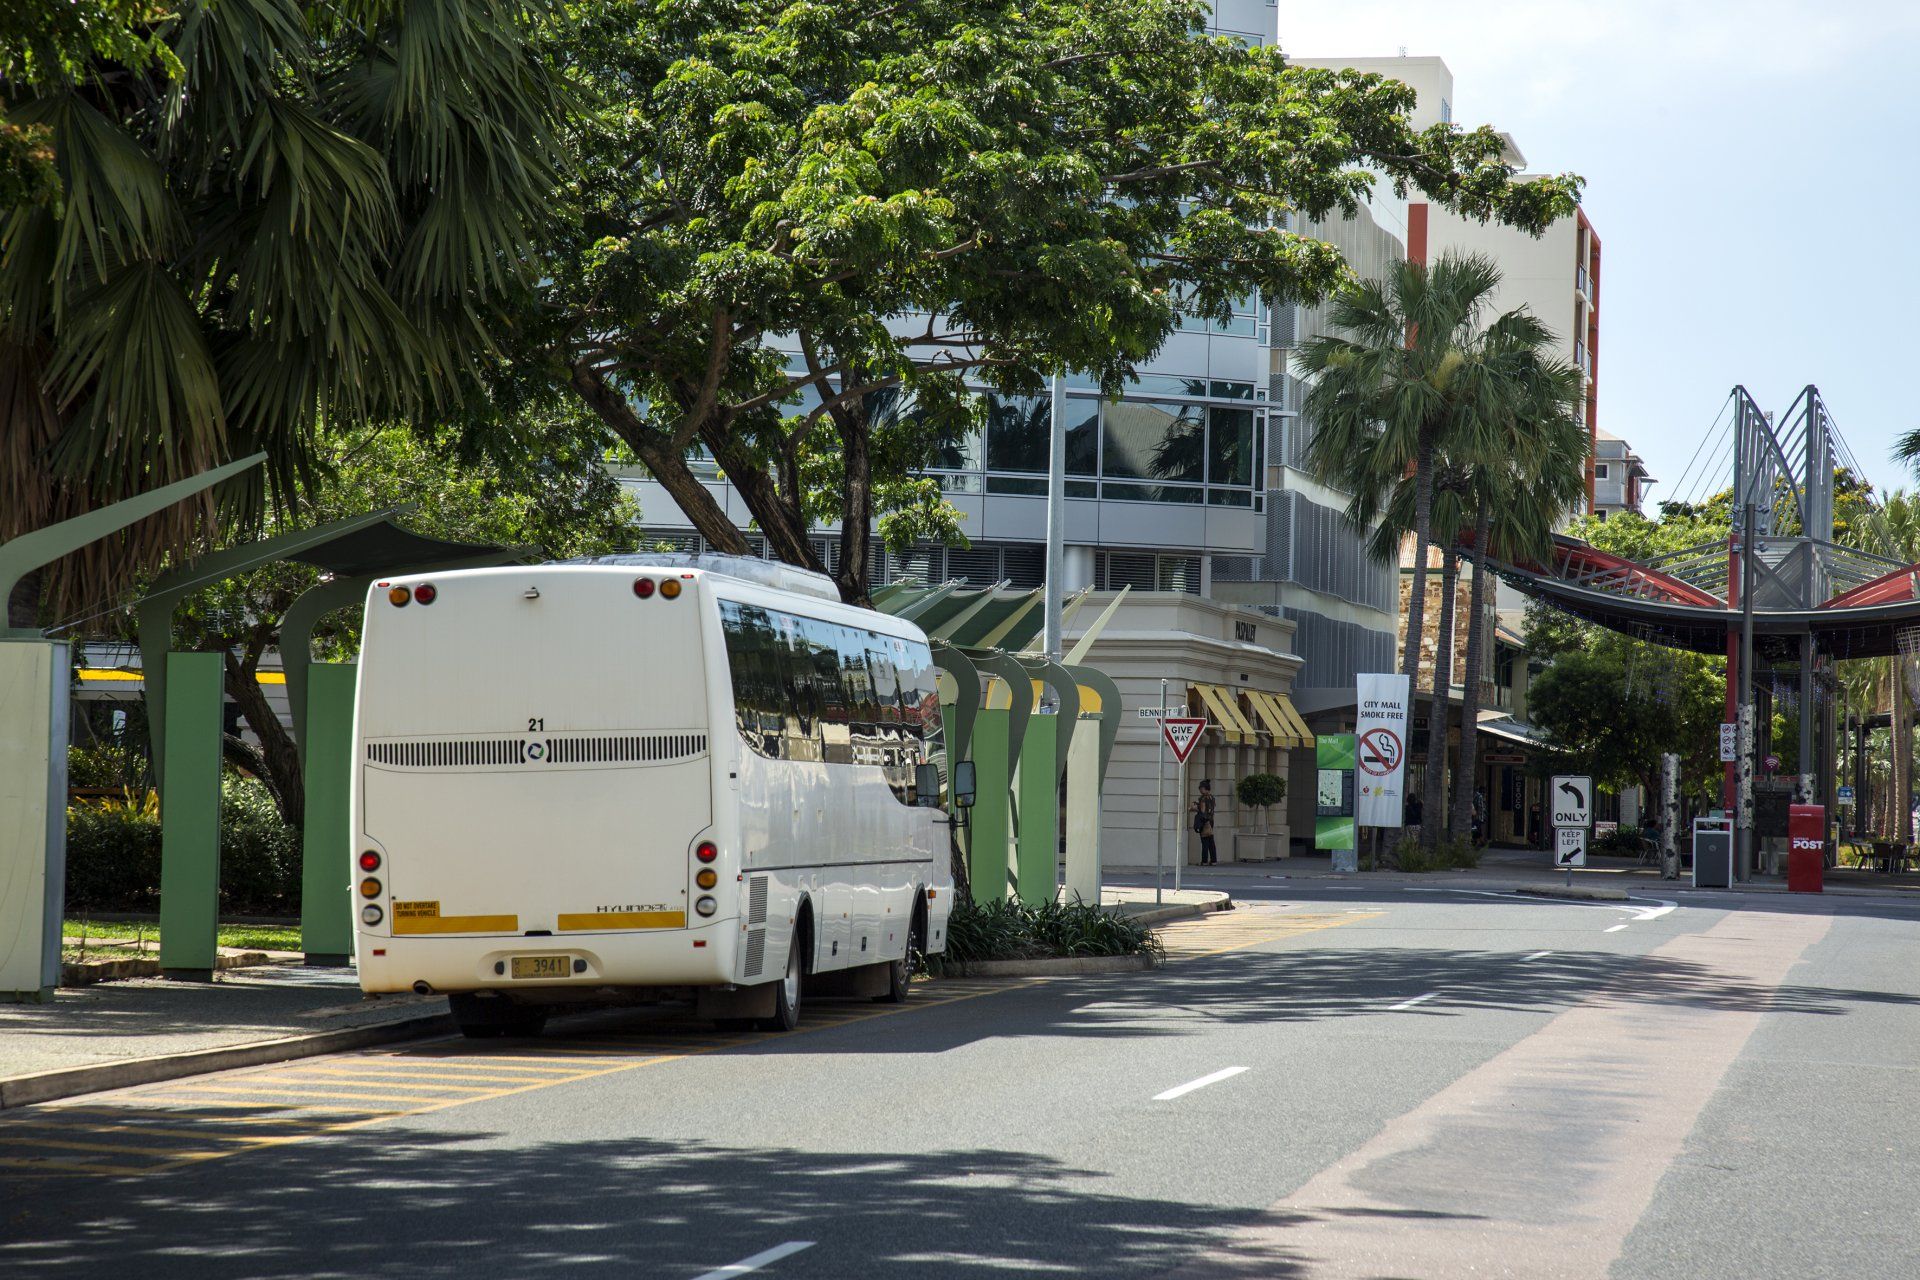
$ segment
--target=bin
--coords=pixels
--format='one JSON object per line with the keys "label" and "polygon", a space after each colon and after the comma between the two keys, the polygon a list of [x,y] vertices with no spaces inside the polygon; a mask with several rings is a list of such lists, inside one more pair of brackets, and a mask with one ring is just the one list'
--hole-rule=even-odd
{"label": "bin", "polygon": [[1789,810],[1789,842],[1787,880],[1789,891],[1818,893],[1823,891],[1823,875],[1825,856],[1825,818],[1823,805],[1809,804],[1793,804]]}
{"label": "bin", "polygon": [[1693,825],[1692,860],[1692,882],[1695,887],[1730,887],[1732,882],[1734,834],[1731,820],[1723,818],[1696,818]]}

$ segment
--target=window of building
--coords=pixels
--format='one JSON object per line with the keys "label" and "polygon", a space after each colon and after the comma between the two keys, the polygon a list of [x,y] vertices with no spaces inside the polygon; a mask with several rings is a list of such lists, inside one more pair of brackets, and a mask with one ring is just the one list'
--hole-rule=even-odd
{"label": "window of building", "polygon": [[1605,463],[1596,463],[1595,468],[1595,478],[1601,480],[1605,480],[1610,478],[1610,471],[1609,464]]}

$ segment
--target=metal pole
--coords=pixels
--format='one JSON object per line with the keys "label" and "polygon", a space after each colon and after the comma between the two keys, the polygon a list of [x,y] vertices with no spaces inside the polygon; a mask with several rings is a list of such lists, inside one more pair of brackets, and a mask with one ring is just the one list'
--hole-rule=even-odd
{"label": "metal pole", "polygon": [[[1174,889],[1177,895],[1182,890],[1182,873],[1185,861],[1185,844],[1184,837],[1187,829],[1182,825],[1175,840],[1174,875]],[[1187,766],[1185,761],[1181,761],[1178,766],[1178,794],[1181,802],[1179,812],[1183,820],[1185,814]]]}
{"label": "metal pole", "polygon": [[1753,697],[1754,560],[1755,508],[1750,498],[1744,504],[1741,555],[1741,589],[1742,621],[1739,665],[1740,697],[1740,765],[1736,801],[1736,879],[1741,882],[1748,880],[1755,857],[1755,840],[1753,828],[1752,781],[1754,772],[1756,743]]}
{"label": "metal pole", "polygon": [[1058,662],[1062,656],[1062,580],[1064,565],[1066,396],[1063,375],[1057,372],[1053,376],[1051,390],[1051,416],[1047,506],[1043,644],[1047,658]]}
{"label": "metal pole", "polygon": [[1157,804],[1156,810],[1156,905],[1161,905],[1165,866],[1165,826],[1164,768],[1166,745],[1164,727],[1168,680],[1162,679],[1160,683],[1159,720],[1157,727],[1159,735],[1159,746],[1156,779]]}

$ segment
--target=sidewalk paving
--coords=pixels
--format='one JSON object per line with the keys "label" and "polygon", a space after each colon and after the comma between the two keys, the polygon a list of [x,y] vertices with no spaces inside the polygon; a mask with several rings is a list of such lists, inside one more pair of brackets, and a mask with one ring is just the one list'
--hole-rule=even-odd
{"label": "sidewalk paving", "polygon": [[[60,990],[48,1004],[0,1004],[0,1106],[73,1091],[48,1092],[54,1083],[30,1078],[181,1055],[234,1049],[332,1032],[384,1031],[445,1014],[444,999],[411,995],[364,999],[352,969],[279,965],[226,971],[214,984],[140,978]],[[92,1083],[90,1089],[117,1087],[110,1083]]]}
{"label": "sidewalk paving", "polygon": [[[1486,850],[1478,867],[1417,873],[1389,870],[1348,873],[1332,871],[1328,857],[1307,855],[1253,862],[1223,863],[1203,869],[1190,864],[1184,871],[1189,878],[1204,875],[1212,882],[1250,881],[1344,882],[1359,885],[1404,886],[1510,891],[1536,886],[1567,883],[1568,871],[1552,867],[1548,851],[1497,845]],[[1690,876],[1683,870],[1680,880],[1663,880],[1658,865],[1642,865],[1632,858],[1590,854],[1588,867],[1572,869],[1572,884],[1615,887],[1635,896],[1647,897],[1691,891]],[[1841,896],[1920,896],[1920,872],[1892,875],[1855,868],[1827,868],[1824,877],[1824,893]],[[1788,894],[1784,877],[1757,877],[1750,881],[1708,893]],[[1155,866],[1106,867],[1107,875],[1153,879]],[[1172,873],[1167,868],[1166,883],[1172,885]]]}

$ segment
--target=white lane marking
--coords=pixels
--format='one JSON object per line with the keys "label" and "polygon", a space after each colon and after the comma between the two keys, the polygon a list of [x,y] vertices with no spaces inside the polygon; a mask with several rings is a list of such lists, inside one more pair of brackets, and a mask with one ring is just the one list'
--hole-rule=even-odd
{"label": "white lane marking", "polygon": [[789,1241],[739,1261],[705,1273],[694,1280],[725,1280],[750,1273],[813,1246],[815,1242],[807,1241]]}
{"label": "white lane marking", "polygon": [[1628,928],[1628,924],[1623,923],[1612,926],[1603,931],[1609,933],[1620,931]]}
{"label": "white lane marking", "polygon": [[1410,1009],[1426,1001],[1436,998],[1439,992],[1430,992],[1389,1007],[1389,1011],[1400,1011]]}
{"label": "white lane marking", "polygon": [[1523,957],[1521,957],[1522,961],[1529,961],[1549,956],[1554,953],[1549,950],[1541,950]]}
{"label": "white lane marking", "polygon": [[1678,905],[1675,901],[1653,899],[1661,905],[1654,908],[1641,908],[1636,918],[1640,921],[1647,921],[1659,918],[1676,910]]}
{"label": "white lane marking", "polygon": [[1172,1100],[1189,1093],[1240,1074],[1248,1070],[1246,1066],[1234,1066],[1216,1072],[1173,1088],[1154,1096],[1153,1101],[1163,1101]]}

